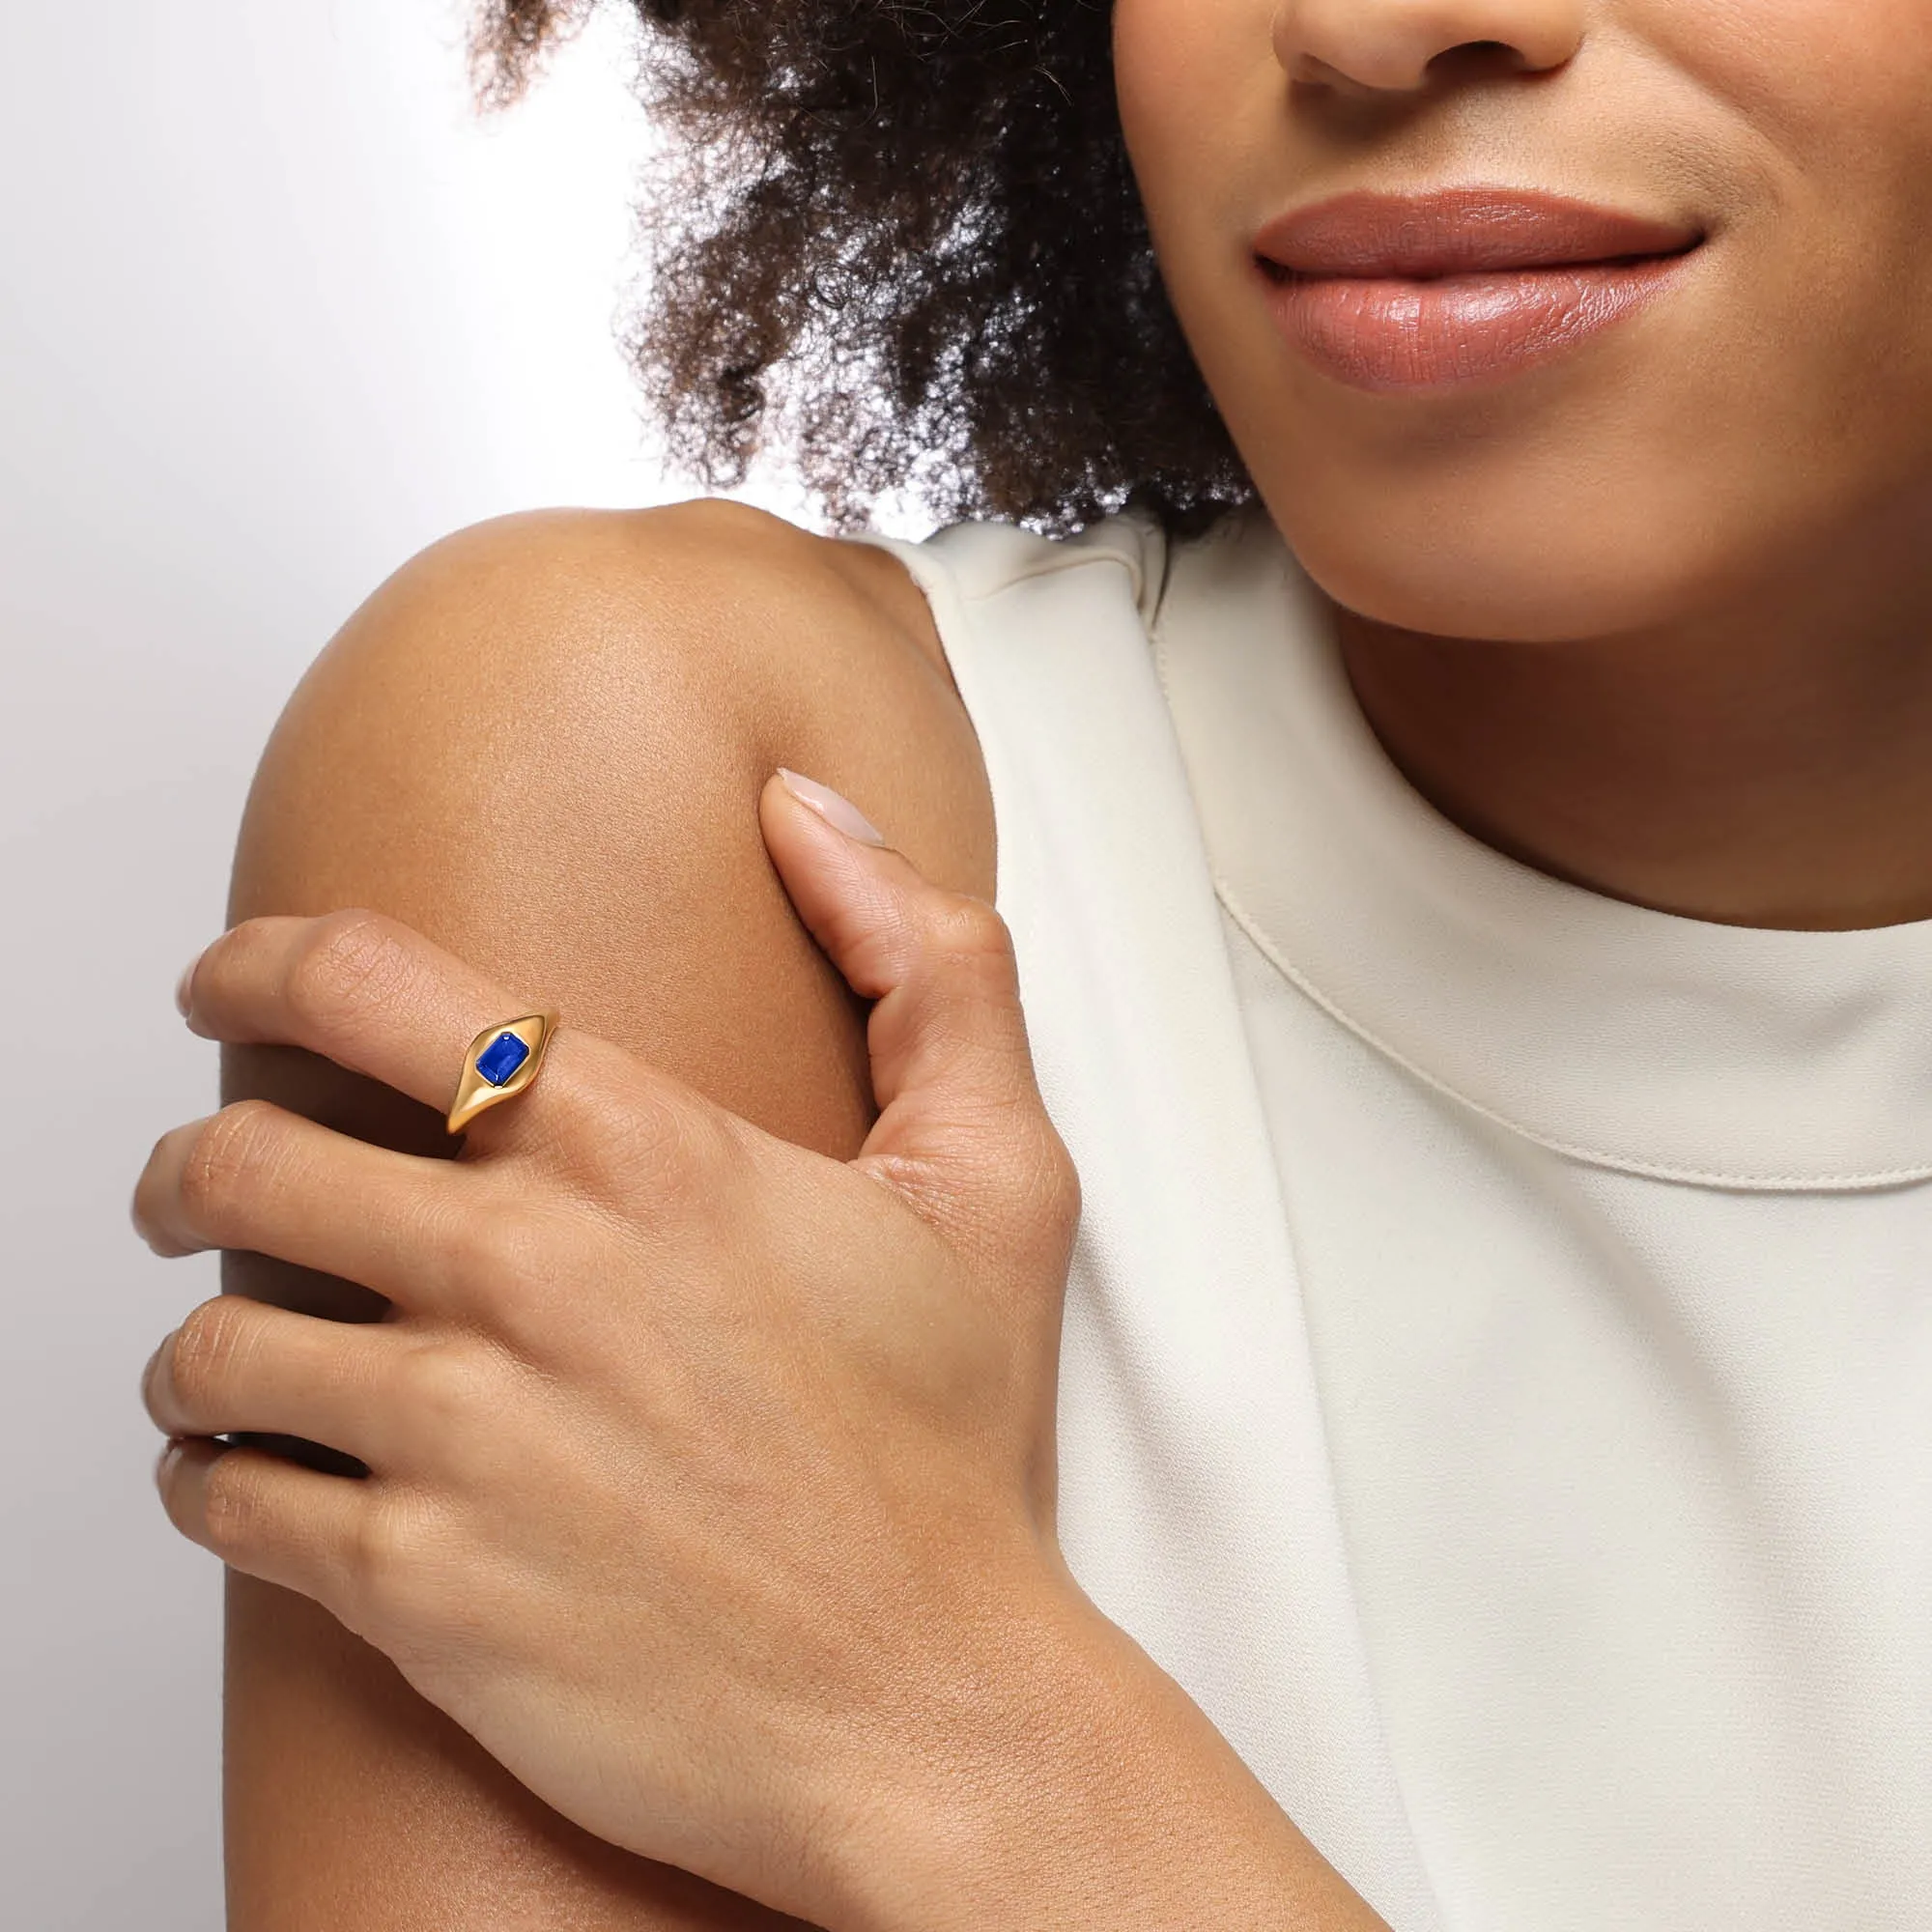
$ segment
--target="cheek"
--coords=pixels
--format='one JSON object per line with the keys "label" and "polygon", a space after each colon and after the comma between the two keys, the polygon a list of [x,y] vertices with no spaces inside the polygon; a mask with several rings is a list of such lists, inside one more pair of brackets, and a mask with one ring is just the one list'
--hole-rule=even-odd
{"label": "cheek", "polygon": [[[1240,169],[1255,141],[1278,133],[1284,84],[1270,43],[1275,0],[1116,0],[1113,17],[1115,83],[1125,141],[1152,219],[1169,210],[1201,211],[1201,198]],[[1187,222],[1191,229],[1207,225],[1198,218]]]}
{"label": "cheek", "polygon": [[1277,0],[1116,0],[1113,25],[1116,85],[1123,133],[1166,285],[1210,386],[1226,349],[1252,337],[1251,241],[1260,223],[1291,202],[1307,171],[1293,140],[1288,89],[1271,42]]}
{"label": "cheek", "polygon": [[1792,232],[1813,242],[1836,242],[1848,261],[1861,254],[1876,269],[1871,252],[1882,238],[1912,236],[1932,209],[1932,0],[1625,0],[1633,30],[1656,60],[1747,131],[1761,159],[1768,200]]}
{"label": "cheek", "polygon": [[1878,134],[1922,118],[1932,69],[1932,5],[1926,0],[1624,0],[1618,12],[1631,37],[1703,88],[1713,99],[1730,101],[1766,132],[1790,138],[1863,127]]}
{"label": "cheek", "polygon": [[1130,142],[1184,116],[1187,98],[1211,82],[1215,58],[1224,51],[1234,16],[1253,14],[1254,8],[1235,0],[1115,0],[1112,28],[1116,86]]}

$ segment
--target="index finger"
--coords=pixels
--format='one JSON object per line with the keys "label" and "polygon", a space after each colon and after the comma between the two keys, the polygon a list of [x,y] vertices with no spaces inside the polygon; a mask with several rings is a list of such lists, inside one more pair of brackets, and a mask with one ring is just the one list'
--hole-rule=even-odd
{"label": "index finger", "polygon": [[228,1042],[293,1044],[388,1086],[446,1115],[456,1094],[469,1049],[479,1034],[540,1009],[397,920],[366,908],[348,908],[314,917],[264,916],[243,921],[213,941],[184,978],[184,996],[190,1030]]}

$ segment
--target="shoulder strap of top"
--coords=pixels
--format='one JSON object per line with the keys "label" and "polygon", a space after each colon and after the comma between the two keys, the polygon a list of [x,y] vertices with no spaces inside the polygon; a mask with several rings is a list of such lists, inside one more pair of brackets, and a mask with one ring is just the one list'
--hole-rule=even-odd
{"label": "shoulder strap of top", "polygon": [[998,844],[997,901],[1014,935],[1030,1037],[1044,1097],[1081,1173],[1085,1211],[1067,1298],[1061,1382],[1061,1544],[1082,1587],[1194,1697],[1300,1828],[1400,1932],[1430,1932],[1438,1922],[1377,1714],[1353,1602],[1285,1211],[1195,807],[1149,639],[1167,584],[1168,547],[1152,524],[1122,517],[1065,543],[993,525],[959,526],[922,545],[889,543],[925,591],[989,772]]}

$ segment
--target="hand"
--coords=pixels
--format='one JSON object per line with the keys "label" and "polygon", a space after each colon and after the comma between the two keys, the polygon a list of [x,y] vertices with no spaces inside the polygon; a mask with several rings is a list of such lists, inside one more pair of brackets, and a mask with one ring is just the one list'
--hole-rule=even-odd
{"label": "hand", "polygon": [[[158,1253],[244,1248],[368,1286],[393,1304],[382,1323],[332,1323],[229,1294],[202,1303],[159,1348],[143,1381],[150,1414],[174,1438],[157,1477],[175,1525],[237,1568],[318,1599],[551,1804],[600,1836],[810,1919],[836,1914],[844,1865],[891,1837],[878,1817],[943,1759],[951,1714],[998,1696],[1005,1660],[1078,1597],[1053,1544],[1053,1413],[1061,1304],[1078,1189],[1033,1083],[1007,932],[988,906],[929,886],[900,855],[845,831],[775,779],[759,802],[768,847],[803,919],[871,1011],[868,1040],[879,1119],[857,1160],[840,1164],[774,1139],[564,1018],[532,1087],[474,1120],[455,1161],[381,1150],[253,1098],[163,1135],[135,1188],[135,1224]],[[470,1038],[534,1005],[375,912],[248,920],[214,941],[190,971],[189,1025],[211,1038],[301,1046],[443,1110]],[[293,1435],[359,1458],[367,1479],[327,1474],[213,1436],[234,1431]]]}

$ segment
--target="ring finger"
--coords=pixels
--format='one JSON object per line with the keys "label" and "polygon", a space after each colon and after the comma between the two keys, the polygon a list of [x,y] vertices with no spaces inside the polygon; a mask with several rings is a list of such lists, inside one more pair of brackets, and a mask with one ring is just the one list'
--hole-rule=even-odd
{"label": "ring finger", "polygon": [[[535,1010],[490,978],[399,922],[372,910],[349,909],[315,917],[267,916],[246,920],[215,938],[194,962],[184,981],[187,1014],[192,1030],[224,1041],[297,1044],[445,1113],[452,1102],[467,1050],[481,1029]],[[541,1081],[514,1107],[491,1111],[485,1130],[492,1146],[510,1139],[546,1106]]]}

